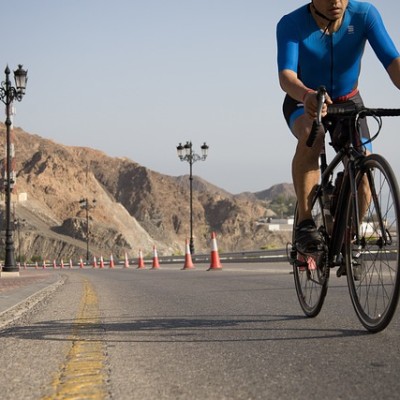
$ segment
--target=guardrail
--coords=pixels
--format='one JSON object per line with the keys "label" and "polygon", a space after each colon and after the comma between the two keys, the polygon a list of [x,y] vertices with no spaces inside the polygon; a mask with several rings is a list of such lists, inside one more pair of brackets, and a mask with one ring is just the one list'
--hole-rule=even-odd
{"label": "guardrail", "polygon": [[[227,261],[231,263],[252,262],[283,262],[287,260],[286,249],[281,249],[277,250],[268,250],[252,251],[248,251],[225,253],[219,253],[220,262]],[[184,263],[185,256],[160,256],[159,259],[160,263],[169,264],[180,263]],[[193,262],[201,263],[201,262],[205,263],[210,262],[210,254],[196,254],[192,256]],[[149,262],[148,258],[144,261]]]}

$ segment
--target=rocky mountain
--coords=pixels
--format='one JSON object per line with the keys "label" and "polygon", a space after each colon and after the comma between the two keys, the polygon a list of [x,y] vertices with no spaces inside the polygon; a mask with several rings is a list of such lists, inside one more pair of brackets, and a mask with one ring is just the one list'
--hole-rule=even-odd
{"label": "rocky mountain", "polygon": [[285,183],[281,183],[283,184],[277,184],[266,190],[254,193],[254,195],[257,199],[262,200],[270,201],[280,196],[282,196],[286,198],[295,198],[295,193],[294,189],[293,184]]}
{"label": "rocky mountain", "polygon": [[[14,128],[16,184],[13,193],[13,212],[18,223],[15,235],[16,255],[21,254],[28,259],[35,257],[64,259],[86,256],[86,236],[87,220],[86,209],[81,207],[80,200],[86,198],[89,205],[90,255],[122,257],[126,251],[130,257],[136,257],[139,249],[150,255],[154,244],[160,254],[184,254],[185,239],[189,236],[189,176],[172,177],[152,171],[126,158],[112,158],[102,152],[88,148],[65,146],[26,132],[19,128]],[[277,188],[262,192],[233,195],[197,177],[193,179],[193,221],[196,253],[209,253],[211,231],[217,232],[219,251],[255,250],[264,247],[280,247],[289,240],[286,234],[269,232],[264,225],[256,224],[258,220],[266,215],[267,199],[279,192]],[[0,124],[0,137],[5,138],[5,126]],[[1,140],[0,151],[4,149],[5,140]],[[4,213],[4,196],[0,206]]]}

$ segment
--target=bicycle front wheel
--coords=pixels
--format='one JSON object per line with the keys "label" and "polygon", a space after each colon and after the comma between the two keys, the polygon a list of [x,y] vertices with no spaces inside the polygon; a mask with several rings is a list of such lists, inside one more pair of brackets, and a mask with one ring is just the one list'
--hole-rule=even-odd
{"label": "bicycle front wheel", "polygon": [[[358,197],[357,207],[350,202],[347,214],[346,237],[345,243],[346,249],[346,265],[348,285],[352,302],[357,315],[364,327],[371,332],[378,332],[387,327],[393,316],[398,303],[400,279],[399,274],[399,213],[400,207],[398,185],[394,174],[388,162],[380,155],[373,154],[366,157],[356,175],[356,182]],[[358,236],[354,230],[357,219],[359,228]],[[355,216],[358,207],[359,216]]]}
{"label": "bicycle front wheel", "polygon": [[[312,255],[303,255],[294,248],[293,257],[295,258],[292,262],[296,292],[301,307],[305,315],[309,317],[314,317],[318,315],[323,305],[327,293],[329,276],[330,271],[326,264],[326,259],[327,255],[325,251]],[[326,232],[325,221],[322,209],[322,201],[320,197],[317,197],[313,206],[312,213],[316,225],[321,232]],[[294,223],[294,228],[297,224],[297,207],[296,207]],[[293,243],[295,243],[295,235],[293,229]]]}

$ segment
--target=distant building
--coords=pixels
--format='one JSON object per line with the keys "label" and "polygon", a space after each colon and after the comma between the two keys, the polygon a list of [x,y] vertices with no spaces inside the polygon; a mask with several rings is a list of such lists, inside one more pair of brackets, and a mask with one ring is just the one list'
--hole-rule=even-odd
{"label": "distant building", "polygon": [[282,219],[267,217],[269,218],[262,218],[257,221],[257,225],[266,225],[267,229],[270,231],[292,231],[293,227],[294,219],[293,217],[287,218],[280,218]]}

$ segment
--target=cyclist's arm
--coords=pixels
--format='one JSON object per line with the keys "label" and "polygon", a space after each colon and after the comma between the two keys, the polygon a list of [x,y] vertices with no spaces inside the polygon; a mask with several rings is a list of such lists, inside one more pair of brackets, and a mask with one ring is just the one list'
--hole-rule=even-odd
{"label": "cyclist's arm", "polygon": [[[305,113],[313,120],[316,116],[318,103],[317,100],[316,91],[305,86],[301,80],[298,77],[296,72],[288,69],[286,69],[279,72],[279,78],[281,87],[289,96],[298,101],[304,103],[304,107]],[[326,102],[323,107],[321,116],[325,116],[327,112],[327,108],[326,104],[331,104],[332,102],[328,95],[326,98]]]}
{"label": "cyclist's arm", "polygon": [[391,62],[387,69],[387,71],[392,81],[397,88],[400,89],[400,57],[398,57]]}
{"label": "cyclist's arm", "polygon": [[367,34],[368,39],[378,58],[386,69],[392,81],[396,87],[400,89],[400,54],[385,27],[381,16],[376,8],[371,3],[368,7],[368,12],[366,16],[367,20],[366,21],[368,29]]}
{"label": "cyclist's arm", "polygon": [[301,80],[298,77],[296,72],[288,69],[286,69],[279,72],[279,77],[280,85],[283,91],[287,93],[292,98],[302,103],[306,96],[310,91],[311,94],[311,89],[305,86]]}

